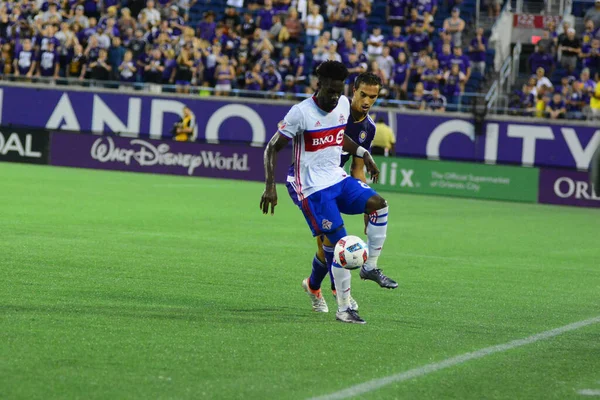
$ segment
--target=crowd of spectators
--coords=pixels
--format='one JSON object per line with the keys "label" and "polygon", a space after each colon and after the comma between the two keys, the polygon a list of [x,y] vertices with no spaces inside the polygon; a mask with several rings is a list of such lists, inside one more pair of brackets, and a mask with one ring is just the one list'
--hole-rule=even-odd
{"label": "crowd of spectators", "polygon": [[529,58],[529,67],[531,76],[521,89],[514,93],[510,106],[512,112],[522,114],[555,119],[587,119],[600,117],[600,0],[596,0],[595,5],[586,14],[584,21],[584,31],[578,34],[567,22],[562,25],[562,33],[558,34],[555,24],[550,22],[535,48],[535,52]]}
{"label": "crowd of spectators", "polygon": [[381,95],[390,99],[413,100],[413,108],[444,110],[447,103],[455,103],[472,75],[484,76],[487,42],[482,29],[477,29],[475,38],[465,44],[464,36],[466,24],[460,15],[459,0],[450,1],[451,13],[441,26],[434,26],[434,16],[440,11],[436,0],[387,0],[386,17],[391,30],[385,34],[379,26],[370,27],[368,20],[373,6],[370,0],[317,0],[308,2],[305,16],[290,6],[290,0],[247,0],[243,5],[237,0],[228,0],[228,4],[246,7],[241,8],[223,4],[220,11],[205,11],[200,21],[190,21],[189,12],[196,0],[148,0],[144,2],[133,0],[63,0],[56,2],[37,0],[0,1],[0,37],[2,48],[0,71],[11,78],[35,81],[42,77],[60,82],[66,78],[78,80],[109,81],[132,86],[143,81],[153,91],[167,90],[161,84],[173,85],[177,92],[188,93],[193,85],[203,87],[199,94],[228,95],[234,89],[268,92],[260,96],[275,97],[314,93],[316,83],[313,74],[320,62],[331,59],[345,62],[351,73],[348,83],[362,71],[372,71],[381,77],[385,85]]}

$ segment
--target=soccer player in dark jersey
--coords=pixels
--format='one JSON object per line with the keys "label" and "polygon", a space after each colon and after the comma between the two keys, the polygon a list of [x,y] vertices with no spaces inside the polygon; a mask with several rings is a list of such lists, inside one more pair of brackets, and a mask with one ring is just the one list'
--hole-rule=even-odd
{"label": "soccer player in dark jersey", "polygon": [[[370,150],[375,133],[375,124],[368,114],[371,108],[377,99],[382,85],[381,79],[373,73],[361,73],[355,78],[353,86],[353,95],[350,106],[351,112],[344,133],[360,146]],[[360,270],[361,279],[376,281],[381,287],[393,289],[398,286],[397,282],[387,277],[377,266],[367,262]],[[364,159],[342,152],[340,167],[344,167],[347,162],[352,159],[350,168],[351,176],[366,185],[365,169]],[[324,247],[333,251],[333,246],[326,236],[317,236],[317,252],[313,260],[313,269],[327,269]],[[312,299],[315,295],[311,290],[307,280],[303,285],[311,299],[314,311],[325,311],[326,307],[322,299]],[[337,295],[333,276],[330,272],[331,286],[334,296]],[[357,310],[358,306],[355,300],[350,296],[351,308]],[[365,213],[365,232],[370,217]],[[295,193],[290,191],[290,196],[294,197]]]}

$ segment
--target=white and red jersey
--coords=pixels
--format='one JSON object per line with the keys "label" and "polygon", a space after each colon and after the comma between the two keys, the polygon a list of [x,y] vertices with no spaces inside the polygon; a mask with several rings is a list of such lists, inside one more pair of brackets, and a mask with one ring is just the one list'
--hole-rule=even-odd
{"label": "white and red jersey", "polygon": [[350,104],[348,98],[341,96],[335,109],[329,113],[321,109],[312,97],[292,107],[279,126],[279,133],[293,140],[294,150],[293,171],[287,179],[297,193],[299,200],[303,200],[311,194],[334,185],[346,178],[347,175],[340,165],[345,128],[350,114]]}

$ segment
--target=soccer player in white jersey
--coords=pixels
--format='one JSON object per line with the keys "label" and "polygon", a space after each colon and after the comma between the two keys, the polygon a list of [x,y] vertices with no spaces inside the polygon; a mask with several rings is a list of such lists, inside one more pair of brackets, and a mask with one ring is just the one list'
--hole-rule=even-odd
{"label": "soccer player in white jersey", "polygon": [[[270,211],[272,215],[277,204],[277,196],[274,173],[278,152],[292,140],[294,145],[294,163],[293,174],[287,178],[296,191],[299,206],[314,236],[324,235],[333,246],[324,248],[327,263],[335,280],[338,308],[335,318],[343,322],[364,324],[365,322],[350,305],[350,272],[333,262],[333,248],[340,239],[347,235],[341,214],[370,214],[367,229],[369,256],[367,263],[375,267],[386,237],[388,210],[387,202],[366,184],[349,177],[340,166],[341,151],[363,158],[365,165],[373,180],[377,180],[379,171],[369,152],[345,135],[345,129],[350,113],[350,102],[342,95],[348,70],[341,62],[327,61],[320,65],[317,71],[318,79],[318,91],[314,96],[292,107],[280,125],[278,131],[268,143],[264,156],[266,187],[259,205],[265,215]],[[316,293],[314,297],[323,299],[319,288],[309,287]],[[327,273],[325,268],[324,275],[314,281],[320,282]],[[313,269],[313,273],[323,273]]]}
{"label": "soccer player in white jersey", "polygon": [[[365,72],[358,75],[353,83],[353,94],[350,106],[350,116],[346,125],[345,134],[361,146],[370,151],[371,145],[374,138],[376,129],[375,124],[368,115],[371,108],[377,99],[382,85],[381,79],[372,73]],[[317,312],[328,312],[329,308],[319,289],[325,276],[330,270],[327,265],[324,248],[333,247],[326,237],[322,235],[317,237],[317,251],[312,262],[312,274],[301,283],[311,302],[313,310]],[[384,288],[393,289],[398,287],[398,283],[383,274],[382,270],[369,264],[365,264],[359,272],[362,279],[374,281]],[[346,153],[342,153],[340,167],[344,168],[345,164],[351,159],[350,175],[354,178],[366,183],[363,159]],[[297,192],[289,181],[286,186],[293,202],[298,205]],[[358,304],[351,295],[350,298],[351,308],[358,311]],[[335,298],[337,294],[333,276],[330,272],[332,290]],[[365,234],[369,219],[368,214],[364,214],[365,220]],[[288,172],[290,176],[294,176],[294,164]]]}

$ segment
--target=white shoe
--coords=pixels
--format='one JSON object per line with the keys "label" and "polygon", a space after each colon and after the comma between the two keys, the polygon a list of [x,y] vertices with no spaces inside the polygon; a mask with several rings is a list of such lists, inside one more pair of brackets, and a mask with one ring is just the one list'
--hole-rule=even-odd
{"label": "white shoe", "polygon": [[[359,307],[358,304],[354,298],[351,295],[349,296],[350,308],[356,311],[360,308]],[[337,303],[337,295],[336,291],[332,291],[333,296]]]}
{"label": "white shoe", "polygon": [[329,310],[326,302],[321,293],[320,288],[317,292],[312,291],[309,287],[308,278],[307,278],[302,281],[302,286],[304,290],[307,294],[311,300],[313,311],[326,313],[330,311]]}
{"label": "white shoe", "polygon": [[336,314],[336,319],[339,321],[347,323],[364,324],[367,322],[361,318],[355,310],[349,309],[348,310],[342,311],[337,311]]}

